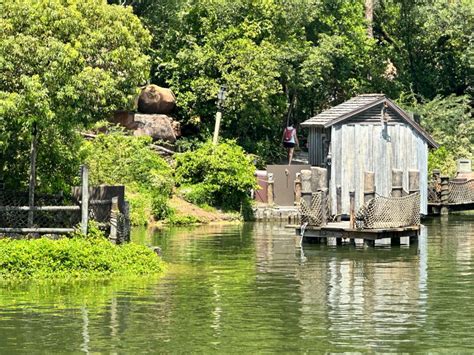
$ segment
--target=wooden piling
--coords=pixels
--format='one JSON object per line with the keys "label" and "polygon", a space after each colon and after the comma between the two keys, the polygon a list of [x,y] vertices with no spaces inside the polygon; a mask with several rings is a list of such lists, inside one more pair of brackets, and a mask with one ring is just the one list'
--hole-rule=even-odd
{"label": "wooden piling", "polygon": [[402,197],[403,189],[403,171],[398,169],[392,169],[392,197]]}
{"label": "wooden piling", "polygon": [[119,213],[118,202],[118,197],[113,197],[111,201],[112,201],[111,205],[110,222],[110,230],[109,239],[112,243],[117,244],[118,238],[118,216],[120,212]]}
{"label": "wooden piling", "polygon": [[375,173],[373,172],[365,172],[364,175],[364,203],[366,203],[371,199],[375,197]]}
{"label": "wooden piling", "polygon": [[324,188],[320,190],[321,195],[321,199],[322,219],[322,225],[326,225],[327,223],[328,218],[327,214],[328,208],[327,209],[328,203],[328,189],[326,188]]}
{"label": "wooden piling", "polygon": [[449,177],[447,176],[440,176],[441,184],[441,191],[440,196],[441,208],[440,213],[441,215],[445,215],[449,213],[448,202],[449,204]]}
{"label": "wooden piling", "polygon": [[301,194],[302,190],[301,181],[301,175],[300,173],[296,173],[296,176],[294,184],[294,191],[295,195],[294,200],[295,205],[299,205],[301,200]]}
{"label": "wooden piling", "polygon": [[352,190],[349,192],[350,202],[350,227],[351,229],[355,229],[355,192],[356,191]]}
{"label": "wooden piling", "polygon": [[274,204],[274,186],[273,173],[268,173],[267,176],[267,201],[270,206]]}
{"label": "wooden piling", "polygon": [[85,235],[87,235],[88,226],[89,208],[89,173],[87,165],[82,165],[81,168],[81,232]]}
{"label": "wooden piling", "polygon": [[311,190],[314,192],[328,187],[327,178],[327,169],[319,167],[311,167]]}
{"label": "wooden piling", "polygon": [[305,202],[307,206],[310,206],[311,204],[312,191],[311,180],[312,173],[311,170],[302,170],[300,175],[301,181],[301,191],[302,198]]}
{"label": "wooden piling", "polygon": [[336,212],[337,216],[336,219],[339,223],[341,221],[342,209],[342,189],[340,185],[339,184],[336,188]]}
{"label": "wooden piling", "polygon": [[420,174],[418,170],[411,170],[408,172],[409,176],[409,194],[415,193],[420,191],[419,186],[419,178]]}

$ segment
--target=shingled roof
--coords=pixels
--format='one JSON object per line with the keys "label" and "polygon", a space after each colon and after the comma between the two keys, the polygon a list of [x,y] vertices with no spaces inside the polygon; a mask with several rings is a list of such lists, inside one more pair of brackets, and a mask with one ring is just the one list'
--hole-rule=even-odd
{"label": "shingled roof", "polygon": [[404,111],[383,94],[363,94],[352,98],[347,101],[322,112],[319,114],[305,121],[300,125],[303,127],[321,127],[328,128],[335,124],[340,123],[362,112],[380,104],[385,103],[399,114],[404,120],[424,137],[432,147],[437,148],[438,144],[434,140],[427,132]]}

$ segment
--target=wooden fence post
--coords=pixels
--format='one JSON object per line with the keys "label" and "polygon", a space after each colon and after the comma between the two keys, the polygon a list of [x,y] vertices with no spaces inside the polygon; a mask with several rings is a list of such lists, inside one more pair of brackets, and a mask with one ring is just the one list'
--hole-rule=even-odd
{"label": "wooden fence post", "polygon": [[442,176],[440,177],[441,181],[441,191],[440,196],[441,208],[440,212],[443,216],[449,213],[449,209],[448,205],[449,201],[449,177],[447,176]]}
{"label": "wooden fence post", "polygon": [[419,186],[419,171],[417,170],[411,170],[407,173],[409,173],[409,194],[415,193],[420,191]]}
{"label": "wooden fence post", "polygon": [[367,202],[375,197],[375,173],[373,172],[365,172],[364,175],[364,203],[368,203]]}
{"label": "wooden fence post", "polygon": [[356,191],[352,190],[349,192],[350,202],[350,227],[351,229],[355,229],[355,192]]}
{"label": "wooden fence post", "polygon": [[403,185],[403,171],[398,169],[393,169],[392,172],[392,197],[402,197]]}
{"label": "wooden fence post", "polygon": [[270,206],[274,204],[274,186],[273,173],[268,173],[267,178],[267,202]]}
{"label": "wooden fence post", "polygon": [[340,185],[339,184],[336,188],[336,196],[337,202],[336,200],[336,205],[337,221],[340,222],[342,218],[342,189]]}
{"label": "wooden fence post", "polygon": [[35,121],[32,128],[32,138],[30,152],[30,160],[29,183],[29,193],[28,204],[30,208],[28,212],[28,217],[27,226],[31,228],[34,222],[34,209],[33,211],[35,197],[36,171],[37,144],[38,137],[37,132],[37,126]]}
{"label": "wooden fence post", "polygon": [[118,197],[114,197],[110,200],[112,201],[111,205],[110,220],[110,232],[109,239],[112,243],[117,244],[118,238],[118,217],[119,213],[118,202]]}
{"label": "wooden fence post", "polygon": [[87,165],[82,165],[81,168],[81,232],[85,235],[87,235],[88,226],[89,208],[89,173]]}
{"label": "wooden fence post", "polygon": [[302,188],[301,183],[301,175],[300,173],[296,173],[296,177],[294,183],[294,190],[295,194],[294,201],[295,205],[299,205],[300,204]]}

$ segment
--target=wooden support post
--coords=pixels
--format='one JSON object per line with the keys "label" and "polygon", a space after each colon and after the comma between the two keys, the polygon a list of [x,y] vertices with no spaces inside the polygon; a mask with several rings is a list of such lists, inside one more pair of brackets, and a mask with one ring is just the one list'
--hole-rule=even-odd
{"label": "wooden support post", "polygon": [[295,205],[299,205],[300,204],[302,188],[301,183],[301,175],[300,173],[296,173],[296,176],[294,184],[294,194],[295,192],[294,203]]}
{"label": "wooden support post", "polygon": [[373,172],[365,172],[364,175],[364,203],[367,203],[371,198],[372,200],[375,196],[375,173]]}
{"label": "wooden support post", "polygon": [[81,168],[81,232],[85,235],[87,235],[88,226],[89,200],[89,173],[87,165],[82,165]]}
{"label": "wooden support post", "polygon": [[119,213],[118,202],[118,197],[113,197],[112,200],[110,218],[110,232],[109,239],[112,243],[117,244],[118,240],[118,217]]}
{"label": "wooden support post", "polygon": [[409,176],[409,194],[415,193],[420,191],[419,188],[419,177],[420,175],[418,170],[411,170],[408,172]]}
{"label": "wooden support post", "polygon": [[213,145],[217,145],[218,141],[220,126],[222,115],[222,113],[219,109],[216,113],[216,118],[214,131],[213,138]]}
{"label": "wooden support post", "polygon": [[337,238],[335,237],[327,237],[327,245],[330,246],[337,246]]}
{"label": "wooden support post", "polygon": [[319,167],[311,167],[311,188],[312,192],[319,191],[324,188],[328,187],[327,173],[327,169]]}
{"label": "wooden support post", "polygon": [[402,197],[403,187],[403,171],[398,169],[393,169],[392,172],[392,197]]}
{"label": "wooden support post", "polygon": [[355,192],[356,191],[352,190],[349,192],[350,202],[350,227],[351,229],[355,229]]}
{"label": "wooden support post", "polygon": [[328,205],[328,200],[327,196],[328,194],[328,190],[327,188],[323,188],[320,191],[321,195],[321,199],[322,219],[322,224],[323,226],[327,224],[328,216],[327,217]]}
{"label": "wooden support post", "polygon": [[[37,132],[37,127],[36,123],[33,123],[32,132],[32,138],[30,152],[30,160],[29,183],[29,193],[28,204],[30,208],[34,207],[35,190],[36,180],[36,168],[37,146],[38,135]],[[34,212],[31,208],[28,213],[28,218],[27,225],[29,228],[33,227],[34,221]]]}
{"label": "wooden support post", "polygon": [[410,244],[410,237],[408,236],[403,236],[405,237],[400,237],[400,245],[404,245],[409,246]]}
{"label": "wooden support post", "polygon": [[342,189],[340,185],[339,184],[336,188],[336,205],[337,221],[340,222],[342,218]]}
{"label": "wooden support post", "polygon": [[365,247],[366,245],[366,243],[365,243],[363,238],[354,238],[354,243],[356,247]]}
{"label": "wooden support post", "polygon": [[301,191],[302,198],[305,202],[307,206],[311,206],[312,190],[311,181],[311,177],[312,175],[311,170],[302,170],[300,175],[302,192]]}
{"label": "wooden support post", "polygon": [[270,206],[274,204],[274,186],[273,173],[268,173],[267,178],[267,202]]}
{"label": "wooden support post", "polygon": [[448,204],[449,202],[449,177],[447,176],[442,176],[440,177],[441,181],[441,191],[440,196],[441,208],[441,212],[440,210],[441,215],[445,215],[448,214],[449,210]]}

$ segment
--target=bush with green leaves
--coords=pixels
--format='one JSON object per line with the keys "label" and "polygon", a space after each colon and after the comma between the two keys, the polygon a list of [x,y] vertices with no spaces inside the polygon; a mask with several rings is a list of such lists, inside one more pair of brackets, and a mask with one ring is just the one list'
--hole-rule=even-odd
{"label": "bush with green leaves", "polygon": [[231,210],[238,210],[249,201],[249,190],[256,187],[255,166],[251,157],[245,154],[244,150],[233,141],[229,140],[222,142],[215,146],[209,141],[196,150],[175,155],[176,162],[175,179],[186,199],[193,203],[200,204],[205,204]]}
{"label": "bush with green leaves", "polygon": [[21,279],[45,279],[58,278],[62,279],[107,278],[114,276],[135,276],[157,274],[163,270],[163,263],[151,249],[144,246],[132,243],[121,245],[115,245],[102,237],[89,238],[81,237],[54,239],[43,238],[32,240],[26,240],[0,239],[0,280]]}
{"label": "bush with green leaves", "polygon": [[119,184],[126,186],[126,198],[130,201],[131,211],[131,220],[133,225],[143,225],[150,221],[153,217],[157,219],[165,219],[169,210],[167,202],[174,185],[171,166],[155,152],[150,149],[151,138],[128,136],[120,132],[106,134],[100,134],[93,140],[84,142],[81,149],[81,157],[90,168],[90,184],[108,184],[112,185]]}

